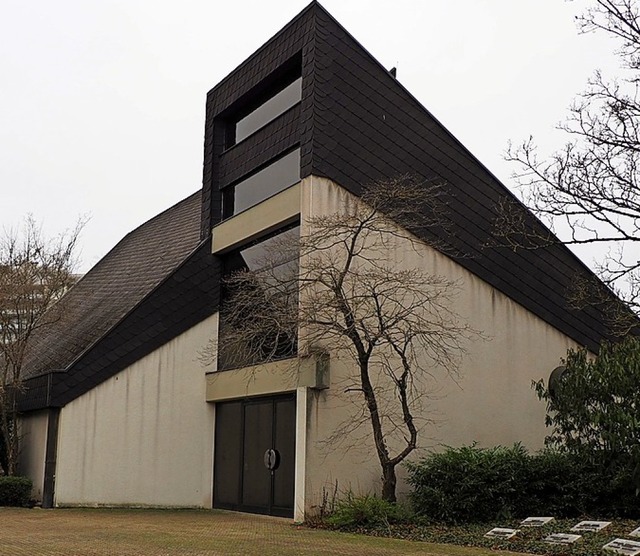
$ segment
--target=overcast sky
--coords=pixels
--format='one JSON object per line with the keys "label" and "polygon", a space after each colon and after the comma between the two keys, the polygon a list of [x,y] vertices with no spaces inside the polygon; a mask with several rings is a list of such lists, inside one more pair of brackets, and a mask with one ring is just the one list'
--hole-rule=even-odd
{"label": "overcast sky", "polygon": [[[16,226],[27,213],[33,213],[50,236],[72,225],[79,216],[91,217],[81,238],[82,272],[91,267],[130,230],[201,187],[205,94],[308,4],[305,0],[166,1],[160,0],[3,0],[0,28],[0,226]],[[553,131],[575,94],[583,89],[594,68],[617,72],[611,41],[599,35],[577,35],[573,17],[589,4],[584,0],[325,0],[321,3],[386,67],[398,66],[398,80],[509,187],[513,167],[501,159],[509,140],[519,142],[532,134],[543,147],[560,146],[563,137]]]}

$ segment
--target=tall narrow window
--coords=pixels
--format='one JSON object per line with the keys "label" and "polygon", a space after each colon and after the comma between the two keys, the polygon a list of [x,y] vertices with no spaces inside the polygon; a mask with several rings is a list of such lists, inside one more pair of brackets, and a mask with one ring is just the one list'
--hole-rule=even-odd
{"label": "tall narrow window", "polygon": [[278,159],[251,176],[223,190],[223,218],[228,218],[259,203],[292,185],[300,181],[300,149],[297,149]]}
{"label": "tall narrow window", "polygon": [[222,370],[249,366],[293,356],[297,351],[297,326],[299,253],[298,242],[300,227],[296,226],[231,252],[223,258],[223,287],[218,340],[218,368]]}

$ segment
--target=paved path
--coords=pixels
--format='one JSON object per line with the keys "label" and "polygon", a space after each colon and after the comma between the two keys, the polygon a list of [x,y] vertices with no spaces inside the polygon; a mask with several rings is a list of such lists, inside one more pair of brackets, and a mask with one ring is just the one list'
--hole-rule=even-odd
{"label": "paved path", "polygon": [[0,556],[109,556],[260,555],[337,555],[361,556],[425,555],[480,556],[500,554],[486,550],[375,538],[309,529],[295,525],[289,520],[228,512],[208,511],[73,509],[41,510],[0,508]]}

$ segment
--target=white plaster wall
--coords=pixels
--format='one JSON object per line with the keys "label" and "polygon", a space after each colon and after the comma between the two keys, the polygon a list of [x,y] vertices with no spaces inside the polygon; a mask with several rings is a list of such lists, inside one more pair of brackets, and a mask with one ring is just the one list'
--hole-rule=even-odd
{"label": "white plaster wall", "polygon": [[48,410],[42,410],[23,415],[20,419],[20,425],[21,445],[18,466],[18,472],[22,475],[29,477],[33,482],[32,497],[38,501],[42,500],[47,435],[48,417]]}
{"label": "white plaster wall", "polygon": [[211,507],[214,408],[205,401],[205,371],[197,355],[217,331],[217,315],[214,315],[169,342],[63,408],[60,417],[55,501],[57,505],[130,505]]}
{"label": "white plaster wall", "polygon": [[[432,421],[421,430],[419,441],[420,451],[414,452],[414,459],[432,449],[441,449],[442,445],[459,446],[478,442],[479,446],[510,445],[518,441],[533,450],[541,448],[546,433],[544,423],[545,405],[536,398],[530,383],[548,375],[575,342],[448,258],[423,243],[415,252],[407,240],[397,239],[388,252],[395,268],[417,268],[458,281],[461,288],[454,304],[454,310],[473,327],[487,337],[470,343],[457,383],[435,368],[435,380],[426,383],[433,396],[425,402],[422,416]],[[353,419],[360,407],[359,392],[343,393],[342,380],[356,369],[349,357],[331,353],[331,388],[324,392],[309,392],[307,451],[307,509],[312,511],[321,498],[323,489],[331,494],[337,483],[339,492],[349,489],[362,494],[379,489],[381,473],[368,427],[362,427],[343,443],[323,444],[338,426]],[[303,221],[310,215],[333,214],[356,199],[343,189],[323,178],[312,177],[303,181],[302,234],[308,230]],[[399,493],[406,489],[405,485],[399,485]]]}

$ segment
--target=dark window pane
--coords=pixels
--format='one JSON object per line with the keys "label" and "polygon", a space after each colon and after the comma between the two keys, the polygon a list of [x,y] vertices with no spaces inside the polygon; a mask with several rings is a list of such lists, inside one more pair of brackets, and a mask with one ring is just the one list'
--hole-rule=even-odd
{"label": "dark window pane", "polygon": [[232,216],[257,204],[296,183],[300,180],[300,150],[297,149],[277,160],[258,172],[231,187],[229,192],[226,188],[223,194],[223,201],[224,205],[223,212],[224,217]]}
{"label": "dark window pane", "polygon": [[[289,357],[297,352],[297,326],[296,319],[298,303],[298,266],[299,250],[297,242],[301,229],[297,226],[231,252],[223,258],[224,285],[222,294],[223,301],[220,317],[218,351],[218,368],[222,370],[253,365],[263,362]],[[248,275],[241,271],[251,271]],[[274,320],[273,315],[279,316]]]}
{"label": "dark window pane", "polygon": [[256,271],[268,265],[275,268],[293,263],[297,268],[298,247],[297,242],[300,232],[300,226],[298,225],[270,236],[259,241],[240,248],[226,256],[224,262],[224,274],[227,275],[232,272],[245,269],[252,271]]}
{"label": "dark window pane", "polygon": [[235,125],[235,135],[234,142],[236,143],[241,141],[259,129],[296,104],[301,101],[302,79],[300,77],[261,105],[252,112],[240,120]]}
{"label": "dark window pane", "polygon": [[225,219],[233,216],[234,212],[234,197],[235,193],[234,191],[234,187],[226,187],[222,192],[222,218]]}

